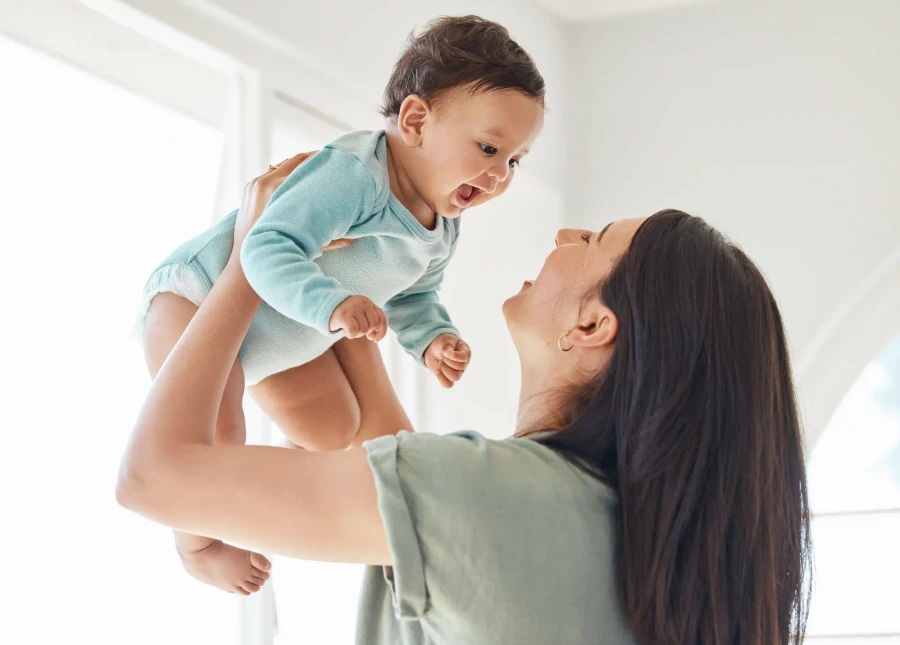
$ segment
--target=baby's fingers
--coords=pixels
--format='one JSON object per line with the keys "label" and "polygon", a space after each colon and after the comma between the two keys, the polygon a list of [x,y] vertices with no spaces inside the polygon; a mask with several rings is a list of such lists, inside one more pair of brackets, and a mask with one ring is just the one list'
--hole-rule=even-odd
{"label": "baby's fingers", "polygon": [[370,340],[377,342],[381,341],[386,335],[388,327],[386,315],[381,309],[376,306],[374,308],[373,317],[374,321],[370,330],[367,336]]}

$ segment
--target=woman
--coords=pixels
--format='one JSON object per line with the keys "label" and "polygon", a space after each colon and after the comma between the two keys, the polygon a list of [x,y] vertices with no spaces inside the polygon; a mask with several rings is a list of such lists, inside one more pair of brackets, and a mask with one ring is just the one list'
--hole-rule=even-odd
{"label": "woman", "polygon": [[[245,281],[238,260],[231,261],[155,379],[123,460],[116,496],[122,505],[170,527],[300,558],[370,564],[363,589],[358,630],[359,643],[547,644],[552,643],[753,644],[800,643],[805,626],[809,593],[809,520],[801,437],[782,322],[771,292],[750,260],[702,221],[672,210],[645,219],[614,222],[601,232],[562,230],[539,276],[504,304],[503,310],[522,365],[522,389],[515,437],[491,442],[472,432],[446,436],[400,432],[389,420],[363,448],[321,453],[255,446],[214,446],[213,439],[218,403],[239,347],[260,300]],[[301,154],[248,185],[235,234],[235,250],[276,187],[303,158]]]}

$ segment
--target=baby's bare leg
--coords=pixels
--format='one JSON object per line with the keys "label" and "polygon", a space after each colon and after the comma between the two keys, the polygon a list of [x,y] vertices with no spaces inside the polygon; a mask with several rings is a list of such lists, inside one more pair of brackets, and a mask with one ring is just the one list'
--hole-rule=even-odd
{"label": "baby's bare leg", "polygon": [[[270,562],[262,555],[231,546],[214,539],[175,531],[176,546],[185,567],[195,578],[231,593],[248,594],[259,590],[269,575]],[[144,352],[149,371],[154,379],[198,308],[187,300],[171,293],[160,293],[153,299],[144,326]],[[218,414],[214,442],[225,444],[244,444],[246,437],[246,428],[242,405],[244,386],[244,375],[239,361],[235,361],[227,382]]]}
{"label": "baby's bare leg", "polygon": [[360,427],[350,446],[355,447],[370,439],[387,434],[395,434],[401,430],[413,431],[412,424],[401,404],[391,383],[378,346],[365,338],[358,339],[343,339],[334,346],[334,351],[345,375],[351,386],[358,402],[360,411]]}
{"label": "baby's bare leg", "polygon": [[355,395],[333,351],[329,349],[321,356],[310,362],[271,376],[247,389],[264,412],[279,428],[291,443],[306,450],[321,451],[339,450],[347,448],[358,432],[360,425],[360,408]]}
{"label": "baby's bare leg", "polygon": [[262,409],[280,428],[291,444],[310,450],[337,450],[358,446],[366,440],[385,434],[393,434],[402,429],[412,430],[412,425],[401,405],[391,384],[377,345],[362,337],[354,340],[344,339],[314,361],[271,376],[248,390]]}

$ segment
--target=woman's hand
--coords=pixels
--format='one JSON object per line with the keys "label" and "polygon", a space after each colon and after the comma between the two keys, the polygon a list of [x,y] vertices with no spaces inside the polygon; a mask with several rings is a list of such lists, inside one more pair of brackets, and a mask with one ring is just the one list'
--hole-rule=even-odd
{"label": "woman's hand", "polygon": [[260,446],[215,445],[215,430],[223,393],[243,341],[261,302],[247,281],[239,262],[240,245],[276,189],[295,168],[312,155],[300,154],[274,167],[248,184],[235,229],[235,248],[231,259],[156,375],[137,419],[120,468],[116,496],[120,504],[151,519],[185,532],[247,545],[258,550],[306,559],[390,565],[392,558],[378,506],[377,490],[365,450],[359,448],[343,451],[317,452]]}
{"label": "woman's hand", "polygon": [[[316,152],[304,152],[269,167],[266,172],[250,181],[245,187],[242,201],[237,218],[234,231],[234,242],[230,262],[239,262],[240,250],[244,239],[263,212],[273,194],[288,176],[301,164],[313,156]],[[340,239],[332,242],[321,250],[327,251],[348,246],[354,241],[350,239]]]}

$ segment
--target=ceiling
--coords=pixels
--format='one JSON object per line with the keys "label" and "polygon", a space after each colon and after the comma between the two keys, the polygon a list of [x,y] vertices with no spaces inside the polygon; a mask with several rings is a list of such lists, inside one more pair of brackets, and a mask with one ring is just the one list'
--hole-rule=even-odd
{"label": "ceiling", "polygon": [[639,12],[670,8],[684,5],[697,4],[707,2],[721,2],[726,0],[533,0],[551,11],[562,19],[568,21],[584,21],[610,17]]}

